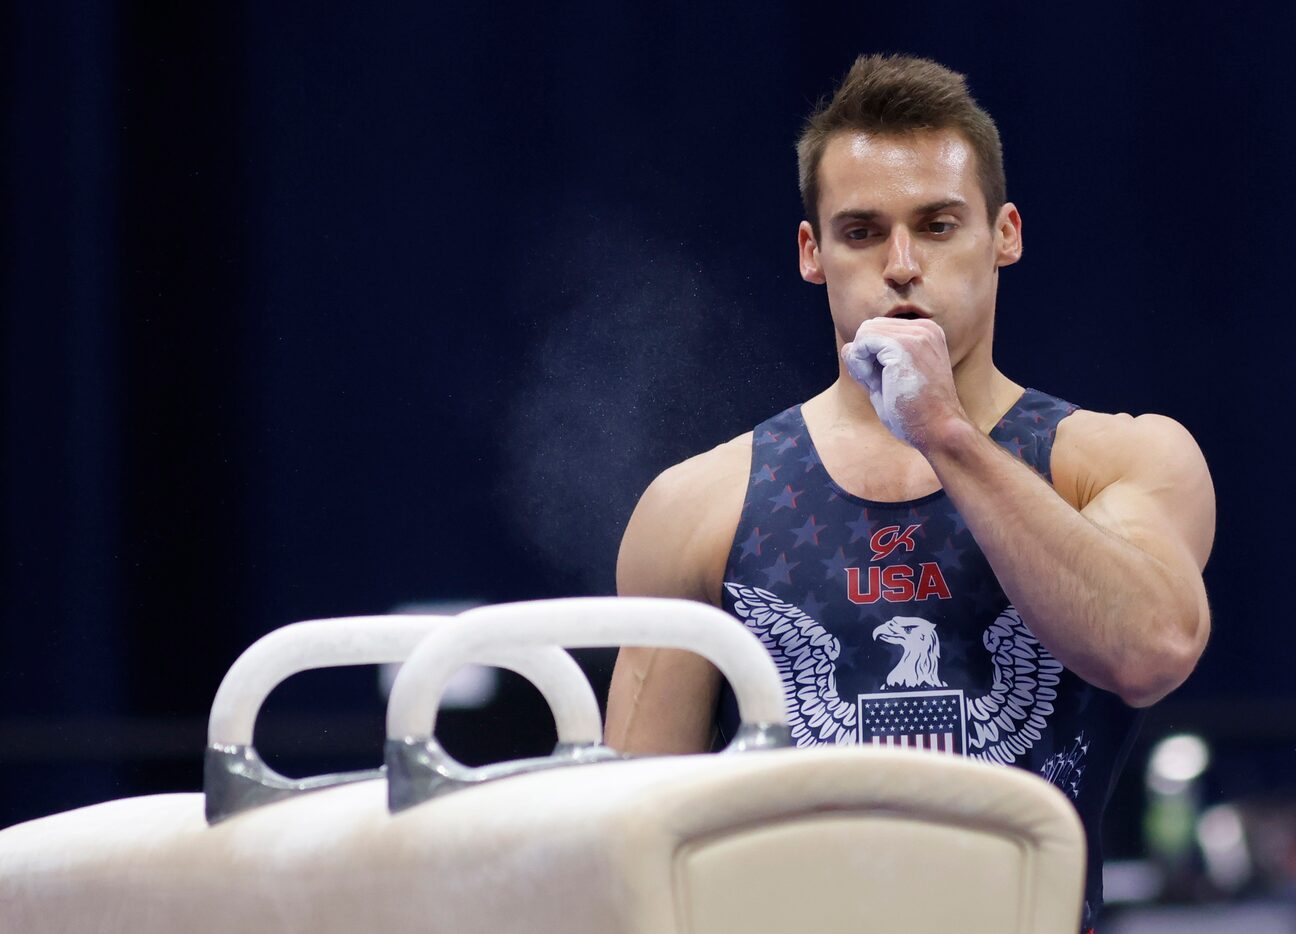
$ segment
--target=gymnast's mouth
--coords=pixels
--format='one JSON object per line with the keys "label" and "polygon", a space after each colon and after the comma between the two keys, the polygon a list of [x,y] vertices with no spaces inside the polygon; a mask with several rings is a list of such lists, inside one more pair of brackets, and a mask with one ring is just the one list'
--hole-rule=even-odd
{"label": "gymnast's mouth", "polygon": [[924,310],[915,306],[906,305],[904,306],[898,306],[887,313],[886,317],[908,320],[915,320],[921,318],[929,318],[931,315]]}

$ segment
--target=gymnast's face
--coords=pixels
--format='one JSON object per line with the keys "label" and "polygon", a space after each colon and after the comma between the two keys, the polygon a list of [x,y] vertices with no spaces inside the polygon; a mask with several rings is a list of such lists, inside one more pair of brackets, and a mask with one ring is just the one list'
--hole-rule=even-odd
{"label": "gymnast's face", "polygon": [[826,286],[839,346],[853,339],[860,323],[876,316],[930,316],[944,330],[953,365],[981,356],[989,363],[999,267],[1016,262],[1021,252],[1020,216],[1012,203],[1001,208],[993,228],[988,221],[974,151],[956,130],[926,130],[897,135],[876,135],[860,132],[841,133],[829,139],[820,164],[819,239],[805,220],[799,230],[801,275],[808,281]]}

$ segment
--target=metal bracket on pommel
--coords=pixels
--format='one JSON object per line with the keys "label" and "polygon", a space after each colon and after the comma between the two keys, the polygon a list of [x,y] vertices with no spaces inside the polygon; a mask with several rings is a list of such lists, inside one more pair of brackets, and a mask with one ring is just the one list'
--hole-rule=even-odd
{"label": "metal bracket on pommel", "polygon": [[[263,761],[252,743],[256,714],[273,688],[293,674],[318,668],[404,662],[427,635],[453,622],[453,617],[420,615],[341,618],[294,623],[264,636],[242,654],[223,679],[212,705],[204,765],[205,814],[211,824],[250,809],[319,789],[382,777],[385,768],[294,779],[278,774]],[[579,666],[561,649],[550,646],[526,650],[482,651],[463,660],[510,668],[533,682],[551,704],[562,731],[598,734],[602,730],[598,704]]]}
{"label": "metal bracket on pommel", "polygon": [[[774,663],[757,638],[725,611],[695,602],[672,599],[591,597],[504,604],[471,610],[429,635],[410,656],[395,680],[388,704],[386,756],[389,809],[394,813],[447,793],[518,773],[604,761],[619,756],[600,745],[597,730],[559,731],[559,744],[552,756],[476,768],[465,767],[446,752],[434,739],[437,709],[450,676],[466,660],[500,644],[519,649],[561,645],[569,649],[626,645],[677,648],[692,651],[713,662],[735,691],[742,723],[725,753],[741,753],[791,746],[781,682]],[[576,721],[552,704],[556,722]]]}

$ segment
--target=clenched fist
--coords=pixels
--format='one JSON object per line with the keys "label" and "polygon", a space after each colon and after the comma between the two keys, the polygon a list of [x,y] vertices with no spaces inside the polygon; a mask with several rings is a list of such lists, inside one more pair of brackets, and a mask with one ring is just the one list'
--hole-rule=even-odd
{"label": "clenched fist", "polygon": [[944,332],[937,324],[928,319],[874,318],[861,323],[853,341],[842,346],[841,355],[849,374],[866,389],[880,420],[895,437],[923,451],[933,433],[953,419],[967,421],[956,392]]}

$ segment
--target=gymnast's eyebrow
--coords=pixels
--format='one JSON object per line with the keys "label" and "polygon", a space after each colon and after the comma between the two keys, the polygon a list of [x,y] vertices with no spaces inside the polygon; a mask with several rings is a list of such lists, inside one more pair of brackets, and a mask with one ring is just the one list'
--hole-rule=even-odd
{"label": "gymnast's eyebrow", "polygon": [[[959,198],[946,198],[921,205],[914,210],[914,216],[923,216],[954,208],[967,207],[967,202]],[[875,209],[843,209],[832,216],[831,223],[836,224],[842,221],[849,220],[867,222],[875,220],[883,214]]]}
{"label": "gymnast's eyebrow", "polygon": [[850,209],[844,209],[832,215],[831,222],[834,225],[844,220],[853,220],[867,222],[877,219],[882,213],[876,210]]}
{"label": "gymnast's eyebrow", "polygon": [[953,208],[961,208],[967,206],[967,202],[959,198],[946,198],[925,204],[918,207],[913,213],[918,216],[938,213]]}

